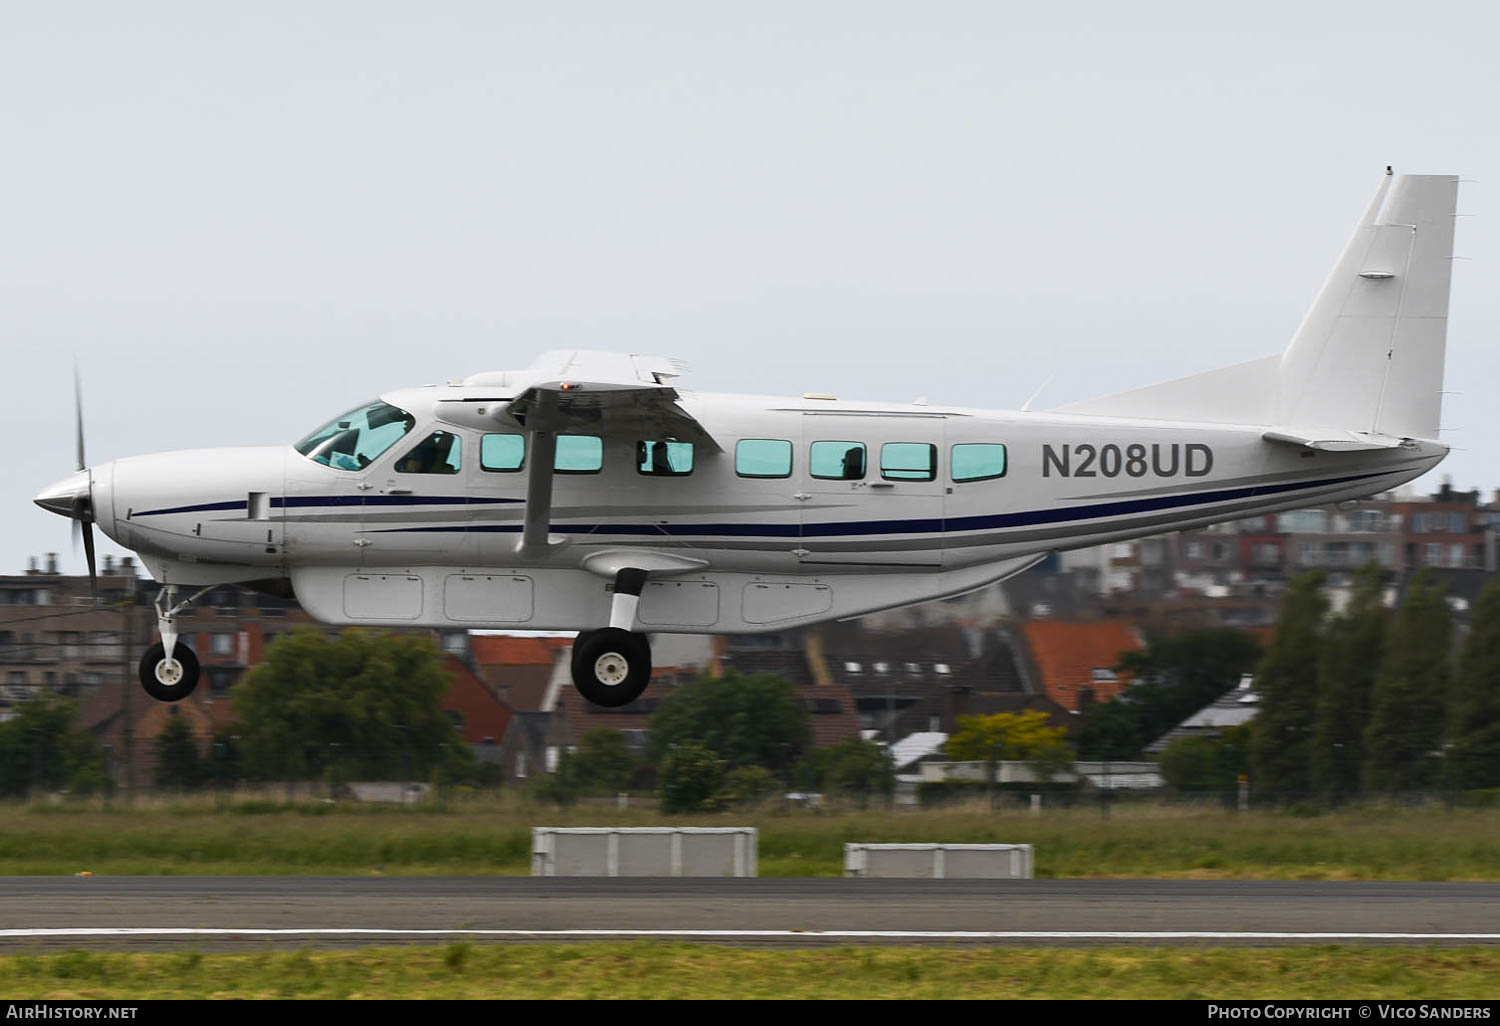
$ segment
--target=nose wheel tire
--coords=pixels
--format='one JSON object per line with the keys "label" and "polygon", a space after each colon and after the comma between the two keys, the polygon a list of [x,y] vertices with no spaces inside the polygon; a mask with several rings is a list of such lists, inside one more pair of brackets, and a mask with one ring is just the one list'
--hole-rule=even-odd
{"label": "nose wheel tire", "polygon": [[158,642],[148,649],[139,663],[139,675],[143,688],[150,696],[159,701],[174,702],[186,697],[197,687],[200,676],[199,662],[191,649],[180,642],[174,645],[173,658],[167,659],[163,643]]}
{"label": "nose wheel tire", "polygon": [[596,705],[613,708],[629,704],[641,695],[649,682],[651,670],[650,645],[645,635],[616,628],[606,628],[582,633],[575,642],[572,659],[572,675],[575,686],[585,699]]}

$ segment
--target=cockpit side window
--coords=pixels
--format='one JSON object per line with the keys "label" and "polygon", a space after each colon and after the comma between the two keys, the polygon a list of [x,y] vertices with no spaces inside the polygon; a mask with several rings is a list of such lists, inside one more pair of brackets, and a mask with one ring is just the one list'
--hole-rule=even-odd
{"label": "cockpit side window", "polygon": [[410,431],[416,419],[408,412],[381,401],[376,401],[344,414],[300,440],[295,446],[298,452],[319,463],[339,470],[358,471],[376,460]]}
{"label": "cockpit side window", "polygon": [[525,439],[523,435],[510,433],[484,434],[481,438],[480,455],[481,469],[488,472],[516,472],[523,469],[525,461]]}
{"label": "cockpit side window", "polygon": [[458,474],[461,466],[461,441],[458,435],[440,430],[434,432],[397,461],[394,469],[401,473],[436,474]]}

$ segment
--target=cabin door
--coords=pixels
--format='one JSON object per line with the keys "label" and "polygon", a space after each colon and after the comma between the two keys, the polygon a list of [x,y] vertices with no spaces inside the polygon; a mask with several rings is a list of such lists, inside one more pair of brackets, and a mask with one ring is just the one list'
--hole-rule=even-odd
{"label": "cabin door", "polygon": [[822,564],[937,568],[942,564],[945,479],[942,464],[945,418],[935,415],[823,413],[809,412],[803,416],[803,453],[798,496],[802,503],[801,562],[810,566]]}

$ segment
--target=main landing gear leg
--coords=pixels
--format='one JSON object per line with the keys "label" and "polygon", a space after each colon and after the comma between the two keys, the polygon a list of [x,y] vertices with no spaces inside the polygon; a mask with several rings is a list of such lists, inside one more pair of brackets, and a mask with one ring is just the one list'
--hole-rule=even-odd
{"label": "main landing gear leg", "polygon": [[616,574],[609,626],[599,630],[581,632],[575,642],[572,659],[572,676],[576,688],[588,701],[600,706],[613,708],[628,704],[640,696],[649,682],[652,667],[649,642],[643,633],[634,631],[637,609],[647,576],[646,570],[625,567]]}
{"label": "main landing gear leg", "polygon": [[182,602],[173,604],[177,591],[176,585],[166,585],[158,595],[155,603],[158,625],[162,641],[149,647],[139,663],[139,676],[143,687],[150,696],[160,701],[173,702],[186,697],[196,688],[200,677],[200,668],[196,656],[188,646],[178,640],[177,614],[210,589],[204,588]]}

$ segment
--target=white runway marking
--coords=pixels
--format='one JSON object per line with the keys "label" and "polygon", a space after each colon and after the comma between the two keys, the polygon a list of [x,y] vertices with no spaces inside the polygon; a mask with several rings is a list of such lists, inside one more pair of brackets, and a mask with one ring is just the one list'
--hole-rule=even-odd
{"label": "white runway marking", "polygon": [[314,936],[429,937],[462,936],[532,938],[783,938],[828,938],[918,940],[944,939],[963,940],[1169,940],[1484,941],[1500,941],[1500,933],[1435,933],[1200,931],[909,931],[839,930],[580,930],[315,928],[40,928],[32,929],[0,929],[0,938],[231,936],[246,937]]}

